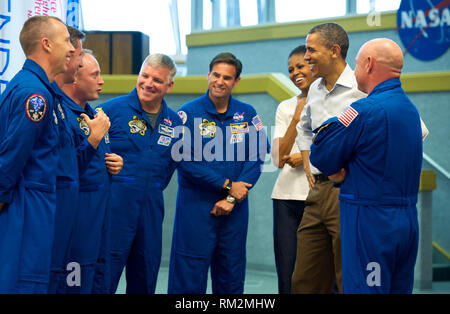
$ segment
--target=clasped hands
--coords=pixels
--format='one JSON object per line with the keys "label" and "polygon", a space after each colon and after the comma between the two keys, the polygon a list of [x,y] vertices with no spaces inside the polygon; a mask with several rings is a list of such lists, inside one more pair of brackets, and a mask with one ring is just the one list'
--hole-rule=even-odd
{"label": "clasped hands", "polygon": [[[243,200],[248,196],[249,188],[252,187],[252,184],[240,181],[241,182],[232,182],[231,190],[229,191],[229,195],[233,196],[237,202],[241,202]],[[225,199],[222,199],[215,203],[213,208],[210,213],[215,216],[228,215],[233,209],[236,203],[231,203]]]}

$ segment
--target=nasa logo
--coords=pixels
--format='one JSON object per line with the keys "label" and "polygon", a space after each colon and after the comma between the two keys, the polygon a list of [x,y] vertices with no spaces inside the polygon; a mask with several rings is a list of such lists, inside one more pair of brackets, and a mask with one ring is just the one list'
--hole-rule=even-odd
{"label": "nasa logo", "polygon": [[418,59],[424,61],[428,61],[436,59],[444,54],[448,49],[450,42],[450,16],[449,7],[450,1],[446,0],[430,0],[426,1],[420,0],[402,0],[399,8],[397,12],[397,26],[400,38],[405,48],[405,55],[409,53]]}

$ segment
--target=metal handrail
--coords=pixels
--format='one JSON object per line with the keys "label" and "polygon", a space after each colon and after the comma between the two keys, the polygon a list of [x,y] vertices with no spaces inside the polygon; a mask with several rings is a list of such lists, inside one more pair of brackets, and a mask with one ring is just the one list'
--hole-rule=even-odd
{"label": "metal handrail", "polygon": [[426,161],[432,166],[439,172],[445,176],[449,181],[450,179],[450,172],[449,172],[440,165],[429,156],[425,153],[423,153],[423,159]]}

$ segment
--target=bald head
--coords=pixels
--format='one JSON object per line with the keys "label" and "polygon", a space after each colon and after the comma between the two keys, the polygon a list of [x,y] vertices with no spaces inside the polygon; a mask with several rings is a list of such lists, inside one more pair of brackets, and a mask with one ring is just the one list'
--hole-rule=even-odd
{"label": "bald head", "polygon": [[390,68],[393,73],[397,73],[400,75],[403,65],[403,54],[401,48],[393,41],[389,39],[385,38],[377,38],[367,42],[361,47],[360,52],[365,56],[369,56],[373,57],[376,62],[389,68]]}
{"label": "bald head", "polygon": [[378,38],[366,42],[360,49],[357,56],[356,61],[355,75],[358,83],[358,88],[365,93],[369,93],[378,84],[389,79],[400,77],[403,64],[403,54],[401,48],[392,40],[385,38]]}

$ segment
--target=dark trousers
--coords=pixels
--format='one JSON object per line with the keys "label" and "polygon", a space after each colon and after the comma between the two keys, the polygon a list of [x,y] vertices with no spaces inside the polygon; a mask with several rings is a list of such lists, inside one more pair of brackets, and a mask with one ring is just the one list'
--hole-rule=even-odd
{"label": "dark trousers", "polygon": [[307,205],[305,208],[303,217],[297,233],[298,238],[296,262],[292,278],[292,293],[333,293],[333,287],[337,283],[338,292],[342,293],[341,241],[340,234],[339,197],[339,188],[334,188],[332,181],[322,181],[315,184],[314,188],[310,191],[306,200]]}
{"label": "dark trousers", "polygon": [[303,215],[305,205],[305,201],[291,200],[283,200],[273,199],[274,229],[273,227],[275,261],[278,278],[278,289],[280,294],[289,294],[291,289],[291,279],[295,264],[297,248],[297,231]]}

